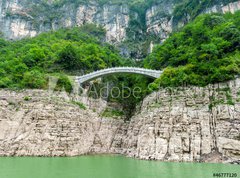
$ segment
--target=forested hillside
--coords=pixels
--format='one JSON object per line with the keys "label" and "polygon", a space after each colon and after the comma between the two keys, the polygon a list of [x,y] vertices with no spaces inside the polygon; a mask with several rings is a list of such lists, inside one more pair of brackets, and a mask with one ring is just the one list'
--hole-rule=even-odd
{"label": "forested hillside", "polygon": [[55,75],[60,77],[64,81],[61,83],[70,83],[65,75],[73,75],[82,74],[97,70],[106,68],[108,67],[121,66],[125,64],[127,60],[122,58],[114,48],[114,47],[106,43],[101,42],[101,38],[105,36],[105,31],[101,27],[97,27],[94,25],[86,25],[79,28],[65,29],[53,32],[44,33],[34,38],[29,38],[18,41],[10,42],[0,38],[0,88],[47,88],[48,75]]}
{"label": "forested hillside", "polygon": [[204,15],[200,16],[193,22],[184,27],[182,30],[174,34],[164,43],[156,47],[153,53],[146,58],[144,62],[145,67],[149,68],[166,70],[159,80],[155,83],[165,86],[177,86],[183,84],[199,85],[203,86],[212,83],[221,82],[235,78],[240,72],[240,12],[235,13],[237,14],[230,14],[222,15],[218,14],[210,15]]}
{"label": "forested hillside", "polygon": [[105,41],[115,45],[120,51],[122,56],[139,60],[145,58],[151,50],[152,44],[159,44],[167,39],[169,35],[193,20],[199,15],[205,13],[217,12],[222,13],[231,12],[233,13],[240,9],[240,0],[152,0],[113,0],[109,1],[105,0],[23,0],[19,1],[9,0],[2,0],[0,3],[0,31],[6,39],[13,40],[17,40],[29,37],[33,37],[47,31],[55,31],[62,28],[70,28],[91,23],[102,26],[106,30]]}
{"label": "forested hillside", "polygon": [[[139,66],[152,69],[164,70],[164,74],[152,84],[149,91],[148,85],[152,80],[142,76],[130,75],[115,75],[104,79],[103,82],[110,82],[112,86],[122,87],[122,85],[132,88],[136,87],[140,87],[142,91],[137,98],[132,96],[127,100],[121,97],[116,99],[109,97],[106,100],[119,102],[123,107],[126,115],[131,116],[137,103],[141,101],[150,92],[160,86],[178,86],[184,84],[204,86],[210,83],[223,82],[234,78],[240,74],[240,12],[233,14],[212,14],[196,16],[205,8],[212,5],[213,1],[187,1],[181,2],[176,0],[175,13],[174,17],[183,18],[182,15],[191,14],[191,22],[181,29],[172,32],[170,38],[155,47],[152,54],[148,55],[144,60],[137,63],[133,60],[122,57],[119,51],[112,45],[106,43],[105,36],[106,31],[101,25],[87,24],[72,28],[63,28],[59,30],[42,33],[36,37],[32,38],[26,38],[16,41],[8,41],[0,38],[0,88],[11,88],[16,89],[31,88],[46,89],[49,76],[56,76],[60,78],[57,89],[64,87],[69,93],[72,89],[71,82],[67,76],[71,76],[80,75],[101,69],[118,66]],[[138,47],[143,45],[142,51],[147,54],[149,42],[153,39],[159,39],[158,35],[153,36],[143,32],[145,21],[143,16],[139,18],[130,20],[130,24],[127,32],[129,36],[124,42],[129,47],[133,47],[130,51],[134,52]],[[130,1],[131,7],[143,15],[149,6],[158,1]],[[64,1],[55,1],[54,6],[61,6]],[[121,96],[124,94],[129,95],[128,91],[122,91]],[[114,1],[111,3],[122,3],[126,1]],[[99,83],[97,90],[104,84]],[[73,3],[80,3],[80,1],[70,1]],[[101,1],[102,6],[106,1]],[[222,1],[222,3],[227,3],[227,1]]]}

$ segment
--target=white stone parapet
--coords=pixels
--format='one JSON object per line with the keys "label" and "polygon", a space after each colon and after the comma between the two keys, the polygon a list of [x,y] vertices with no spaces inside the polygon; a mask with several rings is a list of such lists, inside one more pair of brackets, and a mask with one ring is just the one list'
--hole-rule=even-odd
{"label": "white stone parapet", "polygon": [[76,81],[80,84],[93,79],[101,77],[106,75],[118,73],[124,73],[135,74],[139,74],[147,76],[153,78],[159,78],[163,71],[158,70],[154,70],[142,68],[130,67],[117,67],[113,68],[110,68],[97,71],[81,76],[76,77]]}

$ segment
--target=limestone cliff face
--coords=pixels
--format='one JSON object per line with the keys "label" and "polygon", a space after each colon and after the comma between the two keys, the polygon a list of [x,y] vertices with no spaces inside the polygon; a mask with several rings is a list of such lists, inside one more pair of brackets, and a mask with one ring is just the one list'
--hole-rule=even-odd
{"label": "limestone cliff face", "polygon": [[[91,110],[84,110],[75,105],[70,102],[66,101],[64,96],[58,95],[52,95],[49,99],[49,94],[44,91],[38,91],[33,91],[16,92],[2,91],[0,93],[0,156],[73,156],[94,153],[116,153],[120,151],[119,149],[121,144],[122,135],[124,135],[119,128],[124,128],[125,123],[121,121],[105,119],[99,117],[98,113]],[[102,107],[102,103],[91,103],[91,107],[95,104]],[[26,97],[28,97],[29,101],[26,101]]]}
{"label": "limestone cliff face", "polygon": [[100,6],[100,5],[94,2],[91,2],[87,4],[81,4],[76,7],[76,4],[68,3],[60,7],[56,6],[49,1],[48,4],[43,6],[39,1],[19,0],[0,0],[0,22],[1,30],[6,38],[11,39],[18,39],[29,36],[31,37],[35,36],[40,33],[45,31],[54,30],[64,27],[68,27],[79,26],[86,23],[95,23],[101,25],[105,28],[107,32],[106,37],[106,41],[113,43],[123,41],[126,37],[126,28],[128,27],[129,19],[129,8],[125,5],[116,5],[112,4]]}
{"label": "limestone cliff face", "polygon": [[229,162],[240,160],[240,79],[217,85],[210,85],[204,88],[192,87],[172,91],[166,90],[161,90],[148,96],[143,102],[141,109],[128,123],[121,120],[101,118],[99,114],[104,108],[104,102],[92,100],[79,100],[86,104],[88,109],[84,110],[73,104],[70,101],[58,94],[50,95],[45,91],[38,90],[17,92],[0,90],[0,156],[72,156],[97,153],[118,153],[137,158],[144,159],[150,159],[168,161],[196,161]]}
{"label": "limestone cliff face", "polygon": [[[130,7],[126,4],[121,5],[119,4],[114,4],[110,2],[104,5],[101,5],[93,1],[83,4],[78,4],[69,2],[61,5],[56,4],[52,1],[22,0],[0,0],[0,30],[7,39],[19,39],[25,37],[32,37],[44,31],[55,30],[64,27],[80,26],[86,23],[94,23],[104,26],[107,32],[106,37],[106,41],[115,44],[124,41],[127,37],[127,31],[130,25],[131,18],[139,18],[138,14],[130,9]],[[159,36],[161,41],[164,41],[175,28],[183,26],[189,20],[186,16],[187,19],[176,22],[173,21],[173,13],[175,5],[176,5],[175,0],[165,0],[153,5],[145,12],[146,29],[141,29],[143,33],[147,34],[152,33]],[[234,12],[240,9],[240,1],[239,1],[225,5],[218,4],[203,11],[203,13],[218,12],[226,13],[227,12]]]}
{"label": "limestone cliff face", "polygon": [[[166,90],[161,90],[152,94],[144,100],[140,113],[134,116],[129,126],[126,141],[124,144],[125,150],[127,155],[143,159],[151,159],[175,161],[194,161],[216,159],[213,161],[223,161],[229,159],[240,159],[240,78],[238,80],[223,84],[213,85],[203,88],[194,87],[185,89],[174,90],[170,92]],[[214,158],[211,158],[211,154],[219,153]]]}
{"label": "limestone cliff face", "polygon": [[240,1],[235,1],[237,2],[230,3],[226,5],[222,6],[224,5],[216,5],[212,7],[205,10],[204,13],[217,13],[215,12],[225,13],[229,12],[234,13],[239,10],[240,10]]}
{"label": "limestone cliff face", "polygon": [[[180,20],[174,21],[174,17],[173,13],[175,5],[174,0],[170,0],[168,1],[162,1],[159,3],[153,6],[146,11],[146,20],[147,32],[159,35],[162,43],[166,38],[167,38],[172,31],[182,27],[188,23],[190,19],[190,15],[186,14],[186,17]],[[230,3],[226,5],[224,5],[220,3],[213,6],[202,11],[202,13],[225,13],[229,12],[234,13],[239,10],[240,10],[240,1],[235,1],[237,2]]]}
{"label": "limestone cliff face", "polygon": [[152,33],[160,36],[161,41],[165,40],[172,31],[173,29],[173,15],[172,17],[174,6],[174,1],[172,0],[164,2],[153,6],[149,9],[146,12],[146,19],[147,33]]}

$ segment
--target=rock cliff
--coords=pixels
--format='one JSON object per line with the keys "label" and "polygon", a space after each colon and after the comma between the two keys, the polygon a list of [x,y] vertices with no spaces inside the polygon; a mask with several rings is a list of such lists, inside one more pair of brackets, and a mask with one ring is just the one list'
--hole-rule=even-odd
{"label": "rock cliff", "polygon": [[[216,159],[221,162],[230,159],[240,159],[239,155],[240,151],[240,80],[238,80],[223,84],[210,85],[204,88],[193,87],[174,89],[175,90],[164,89],[150,95],[144,101],[140,113],[133,117],[129,125],[126,141],[124,145],[127,155],[143,159],[151,159],[175,161],[194,161]],[[218,153],[218,158],[210,158],[213,153]]]}
{"label": "rock cliff", "polygon": [[235,1],[237,2],[233,2],[226,5],[214,5],[213,7],[209,8],[208,8],[203,12],[206,13],[215,13],[219,12],[221,13],[225,13],[229,12],[234,13],[240,9],[240,1]]}
{"label": "rock cliff", "polygon": [[[159,3],[149,8],[146,12],[146,21],[147,33],[152,33],[160,36],[160,38],[161,42],[165,40],[173,30],[180,28],[185,25],[189,22],[191,18],[190,14],[185,14],[183,15],[185,16],[180,19],[176,19],[174,14],[176,2],[174,0],[171,0],[167,1],[162,1]],[[220,0],[219,3],[213,6],[206,9],[202,9],[200,14],[209,13],[225,13],[229,12],[234,13],[239,10],[240,10],[240,1],[238,1],[230,3],[224,5]]]}
{"label": "rock cliff", "polygon": [[[91,153],[115,153],[119,152],[119,143],[121,146],[121,142],[116,140],[117,136],[120,140],[124,133],[118,132],[119,128],[123,128],[125,124],[123,121],[112,120],[100,118],[97,112],[93,112],[94,108],[86,110],[79,108],[79,106],[67,100],[65,96],[60,94],[52,95],[49,99],[49,94],[45,91],[36,91],[13,92],[7,91],[0,91],[0,156],[73,156]],[[91,104],[91,106],[102,106],[102,103],[96,102]]]}
{"label": "rock cliff", "polygon": [[88,106],[86,110],[79,108],[79,106],[59,94],[49,95],[46,91],[36,90],[30,90],[18,92],[1,90],[0,95],[0,156],[73,156],[86,154],[115,153],[123,154],[132,157],[143,159],[170,161],[200,161],[223,162],[231,162],[240,160],[240,79],[226,83],[211,85],[203,88],[197,87],[193,87],[174,89],[162,89],[148,96],[143,102],[140,111],[132,118],[130,122],[125,122],[121,120],[102,118],[99,114],[104,108],[104,104],[100,101],[90,100],[80,100]]}
{"label": "rock cliff", "polygon": [[86,23],[95,23],[104,27],[107,32],[105,40],[112,43],[122,41],[126,38],[126,28],[128,27],[129,19],[129,8],[125,5],[118,5],[110,4],[101,6],[95,2],[91,2],[77,5],[73,3],[59,4],[50,1],[46,2],[42,1],[16,0],[0,0],[0,22],[1,30],[6,38],[11,39],[18,39],[29,36],[32,37],[42,32],[46,31],[55,30],[60,28],[67,27],[80,26]]}
{"label": "rock cliff", "polygon": [[[0,0],[0,23],[1,31],[7,39],[19,39],[25,37],[32,37],[42,32],[47,31],[54,30],[65,27],[81,26],[82,24],[89,23],[95,23],[102,26],[106,29],[106,41],[115,44],[123,41],[134,36],[134,38],[140,38],[141,35],[137,34],[132,35],[131,33],[127,34],[127,31],[134,31],[139,30],[140,33],[145,34],[154,34],[160,37],[160,41],[165,40],[172,31],[177,27],[183,26],[189,19],[182,20],[178,21],[174,21],[174,9],[176,4],[176,0],[166,0],[153,4],[144,11],[144,16],[142,17],[137,11],[133,9],[126,3],[110,3],[100,4],[94,1],[90,1],[85,3],[78,3],[74,1],[69,2],[67,1],[63,1],[65,3],[59,3],[62,1],[57,1],[17,0]],[[203,9],[202,13],[219,12],[223,13],[230,12],[234,13],[236,11],[240,9],[240,1],[235,2],[224,5],[220,2],[214,6],[207,9]],[[139,29],[133,25],[135,22],[140,23],[145,23],[140,26],[144,26],[147,28]]]}

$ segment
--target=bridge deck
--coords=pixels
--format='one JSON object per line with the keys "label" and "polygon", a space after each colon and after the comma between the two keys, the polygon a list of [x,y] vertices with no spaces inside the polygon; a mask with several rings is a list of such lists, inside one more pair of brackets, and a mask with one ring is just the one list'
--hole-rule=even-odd
{"label": "bridge deck", "polygon": [[128,67],[116,67],[114,68],[110,68],[97,71],[87,74],[82,76],[76,77],[77,82],[79,83],[83,83],[87,81],[107,75],[117,73],[126,73],[135,74],[139,74],[154,78],[159,78],[162,73],[162,71],[156,70],[146,69],[142,68]]}

